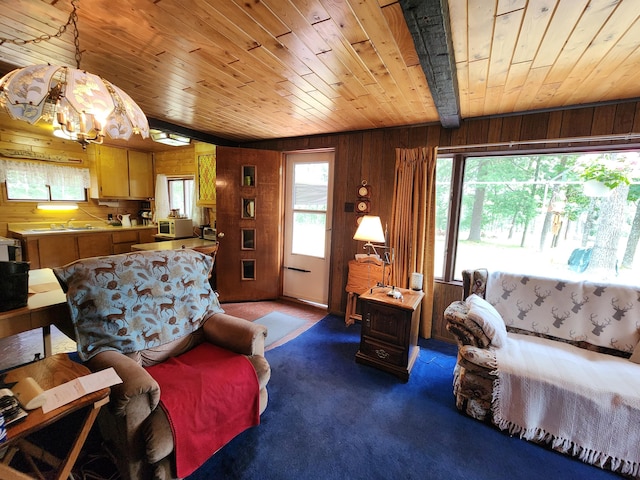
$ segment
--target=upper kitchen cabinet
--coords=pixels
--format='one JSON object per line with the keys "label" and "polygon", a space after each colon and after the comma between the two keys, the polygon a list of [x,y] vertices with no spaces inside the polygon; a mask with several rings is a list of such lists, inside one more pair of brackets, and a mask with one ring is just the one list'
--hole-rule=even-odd
{"label": "upper kitchen cabinet", "polygon": [[152,154],[145,152],[128,150],[128,156],[129,178],[129,196],[132,198],[141,198],[145,199],[154,197],[154,172]]}
{"label": "upper kitchen cabinet", "polygon": [[101,145],[96,145],[88,154],[91,171],[91,197],[107,199],[146,199],[154,196],[153,185],[153,159],[151,153],[129,150]]}
{"label": "upper kitchen cabinet", "polygon": [[198,143],[195,145],[196,165],[196,177],[197,199],[197,205],[203,207],[216,208],[216,146],[204,143]]}

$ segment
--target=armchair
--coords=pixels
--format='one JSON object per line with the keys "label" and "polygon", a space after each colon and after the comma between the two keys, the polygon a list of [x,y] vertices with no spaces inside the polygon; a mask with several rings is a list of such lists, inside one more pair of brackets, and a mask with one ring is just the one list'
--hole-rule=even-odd
{"label": "armchair", "polygon": [[[54,272],[67,296],[80,357],[93,372],[112,366],[124,382],[112,387],[109,408],[103,408],[98,422],[103,438],[114,452],[122,478],[133,480],[152,478],[163,479],[178,478],[174,440],[171,424],[164,408],[160,408],[162,393],[159,383],[152,375],[153,368],[174,357],[190,352],[203,343],[213,344],[246,357],[256,372],[258,416],[265,410],[268,399],[266,387],[270,377],[270,367],[264,356],[265,327],[224,313],[208,281],[213,262],[212,257],[190,250],[133,252],[119,255],[82,259],[62,267],[55,268]],[[184,409],[196,410],[198,406],[185,404]]]}

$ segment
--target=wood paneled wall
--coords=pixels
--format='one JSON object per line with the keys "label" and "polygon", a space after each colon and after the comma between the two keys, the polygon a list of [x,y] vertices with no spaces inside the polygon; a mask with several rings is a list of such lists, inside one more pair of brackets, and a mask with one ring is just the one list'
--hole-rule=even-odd
{"label": "wood paneled wall", "polygon": [[196,170],[195,163],[195,148],[193,143],[191,145],[183,147],[174,147],[170,150],[158,152],[154,152],[154,162],[155,174],[164,174],[168,176],[194,175]]}
{"label": "wood paneled wall", "polygon": [[[500,150],[517,151],[538,148],[569,148],[578,145],[556,142],[552,140],[620,134],[640,133],[640,102],[626,102],[600,106],[464,121],[459,129],[444,129],[437,125],[429,125],[274,140],[243,144],[247,148],[259,148],[286,151],[327,148],[335,148],[333,234],[329,302],[329,310],[334,313],[344,312],[346,304],[345,288],[349,262],[357,252],[358,243],[352,239],[355,229],[355,213],[345,211],[345,203],[356,201],[356,187],[365,179],[372,187],[371,214],[380,216],[383,221],[390,222],[394,179],[395,149],[428,146],[450,147],[470,145],[506,143],[499,147],[492,147],[491,151]],[[432,335],[437,338],[450,338],[444,328],[442,313],[451,300],[462,298],[462,288],[458,285],[450,286],[438,283],[435,291]],[[593,141],[588,144],[627,144],[625,140],[599,142]],[[546,140],[550,141],[534,145],[518,145],[518,142]],[[475,151],[488,151],[488,147],[478,147]]]}

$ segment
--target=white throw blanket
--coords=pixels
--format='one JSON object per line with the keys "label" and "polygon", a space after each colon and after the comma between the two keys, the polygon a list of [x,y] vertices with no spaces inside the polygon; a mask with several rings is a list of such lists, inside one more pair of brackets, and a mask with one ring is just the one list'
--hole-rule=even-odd
{"label": "white throw blanket", "polygon": [[625,359],[589,351],[558,342],[536,337],[509,333],[507,344],[496,351],[497,377],[494,387],[493,410],[494,421],[498,427],[526,439],[549,442],[553,447],[576,456],[587,463],[602,466],[609,460],[613,469],[625,474],[638,475],[640,468],[640,366]]}

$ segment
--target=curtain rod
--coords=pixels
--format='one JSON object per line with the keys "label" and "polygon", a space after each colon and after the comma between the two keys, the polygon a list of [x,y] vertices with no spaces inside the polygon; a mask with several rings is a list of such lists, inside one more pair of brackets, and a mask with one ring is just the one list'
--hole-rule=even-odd
{"label": "curtain rod", "polygon": [[584,137],[573,137],[557,139],[545,139],[501,142],[463,145],[438,147],[438,152],[443,152],[461,150],[483,148],[505,147],[510,147],[551,143],[560,143],[564,144],[609,141],[614,141],[640,139],[640,133],[626,133],[628,134],[607,135]]}

